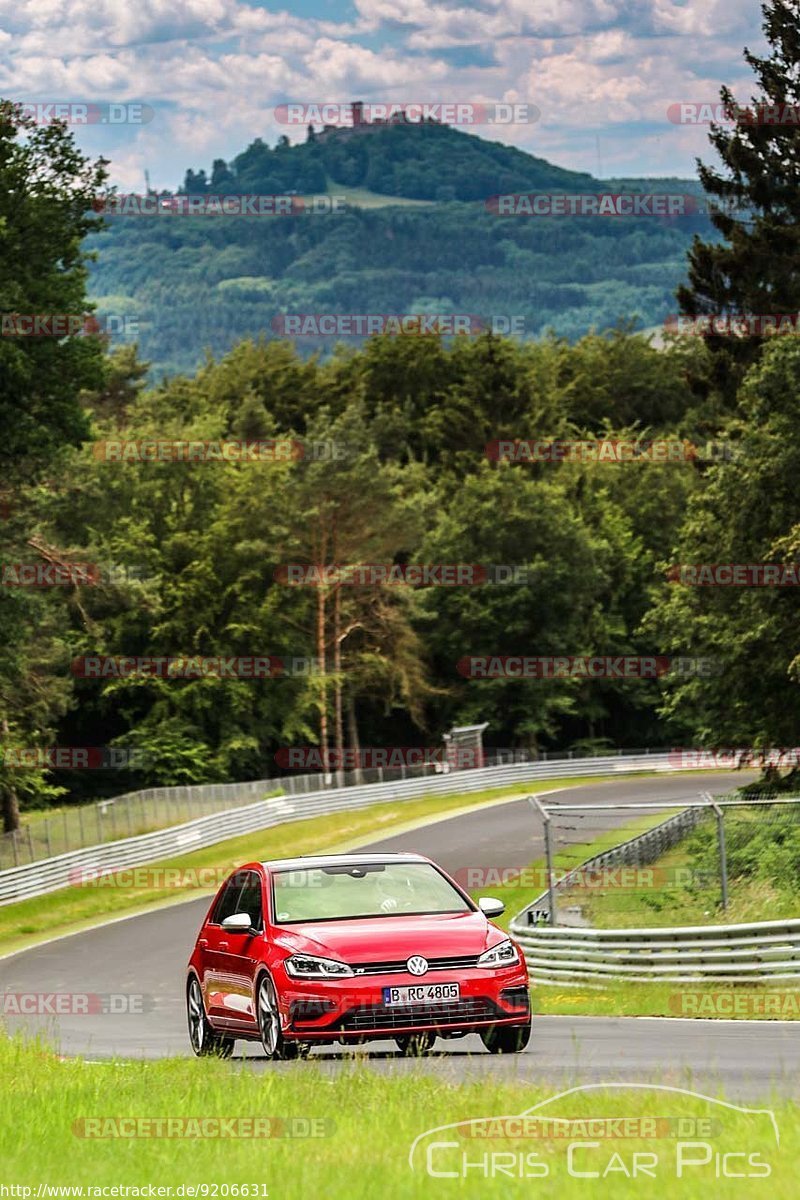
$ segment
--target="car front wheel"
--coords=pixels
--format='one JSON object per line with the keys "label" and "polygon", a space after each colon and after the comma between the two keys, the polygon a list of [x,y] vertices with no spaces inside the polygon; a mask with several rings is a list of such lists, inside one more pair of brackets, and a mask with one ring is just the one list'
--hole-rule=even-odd
{"label": "car front wheel", "polygon": [[484,1045],[489,1052],[495,1054],[508,1054],[519,1053],[525,1049],[530,1039],[531,1031],[531,1021],[524,1025],[514,1026],[494,1026],[481,1031],[481,1037]]}
{"label": "car front wheel", "polygon": [[197,978],[192,976],[187,989],[187,1013],[190,1039],[193,1051],[199,1057],[215,1056],[222,1058],[230,1058],[234,1048],[234,1039],[217,1034],[210,1026],[205,1010],[200,986]]}
{"label": "car front wheel", "polygon": [[258,985],[257,998],[258,1023],[262,1046],[267,1057],[273,1060],[291,1060],[308,1056],[309,1047],[305,1044],[284,1039],[281,1029],[277,993],[271,978],[267,975],[262,975]]}

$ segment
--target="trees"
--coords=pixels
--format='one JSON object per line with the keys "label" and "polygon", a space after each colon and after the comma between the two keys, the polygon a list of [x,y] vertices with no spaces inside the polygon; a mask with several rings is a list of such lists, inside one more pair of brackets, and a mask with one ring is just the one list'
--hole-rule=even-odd
{"label": "trees", "polygon": [[[800,11],[794,0],[763,0],[764,28],[771,54],[762,58],[745,49],[745,59],[755,72],[760,94],[748,105],[739,105],[727,86],[720,89],[721,100],[735,118],[732,129],[713,125],[709,140],[722,160],[723,170],[697,162],[702,185],[712,201],[712,221],[723,240],[709,241],[696,237],[689,255],[689,283],[677,290],[681,311],[690,316],[725,314],[796,314],[800,309],[800,81],[797,67],[800,60]],[[747,366],[756,359],[762,339],[757,335],[739,339],[721,334],[708,337],[715,369],[711,380],[722,388],[730,402]]]}
{"label": "trees", "polygon": [[[79,319],[87,310],[85,236],[99,226],[91,205],[107,179],[104,160],[93,163],[80,154],[63,124],[39,127],[12,103],[0,101],[0,311],[5,322],[9,315],[70,315]],[[102,378],[102,346],[97,338],[78,335],[66,337],[0,337],[0,475],[17,496],[57,471],[63,447],[79,445],[88,427],[79,400],[81,389],[97,386]],[[59,677],[64,650],[61,627],[51,598],[5,588],[0,589],[0,732],[3,744],[31,745],[50,729],[67,706],[69,689]],[[52,793],[39,771],[20,773],[0,766],[0,805],[4,830],[18,828],[20,797],[34,800]],[[3,561],[30,561],[35,523],[26,500],[15,505],[11,521],[0,523],[0,553]]]}
{"label": "trees", "polygon": [[[800,715],[800,643],[797,625],[797,588],[761,586],[686,586],[677,581],[661,585],[655,604],[644,625],[673,653],[718,659],[722,672],[718,675],[675,680],[662,711],[700,745],[712,746],[795,746]],[[797,480],[800,475],[800,346],[793,340],[778,339],[765,348],[760,362],[749,371],[741,390],[740,412],[733,429],[738,438],[736,459],[710,469],[706,486],[692,497],[672,557],[661,565],[665,572],[675,565],[793,563],[799,561],[800,537],[797,502]]]}

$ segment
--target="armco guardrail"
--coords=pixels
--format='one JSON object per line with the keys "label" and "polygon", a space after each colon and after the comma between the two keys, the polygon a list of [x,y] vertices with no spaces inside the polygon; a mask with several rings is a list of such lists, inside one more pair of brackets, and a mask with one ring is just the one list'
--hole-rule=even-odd
{"label": "armco guardrail", "polygon": [[[655,770],[672,772],[676,770],[672,756],[666,752],[541,761],[456,772],[430,777],[342,788],[331,788],[299,796],[268,799],[139,836],[95,845],[0,872],[0,904],[44,894],[69,885],[85,871],[109,871],[137,866],[180,855],[243,834],[263,830],[285,822],[340,811],[356,810],[376,803],[415,798],[425,794],[466,793],[539,780]],[[253,790],[274,791],[275,779],[246,785]]]}
{"label": "armco guardrail", "polygon": [[[800,978],[800,919],[734,925],[662,928],[602,929],[530,925],[532,914],[549,909],[548,892],[543,893],[512,920],[509,928],[524,950],[530,979],[536,984],[570,986],[599,986],[610,981],[717,982],[759,982]],[[698,806],[681,812],[642,834],[592,858],[557,881],[555,888],[568,889],[571,881],[582,874],[622,864],[644,866],[669,849],[709,811]]]}
{"label": "armco guardrail", "polygon": [[582,929],[550,926],[532,929],[512,921],[511,931],[523,947],[532,983],[566,986],[595,985],[618,980],[637,980],[671,982],[758,982],[800,979],[800,919],[736,925],[612,930]]}

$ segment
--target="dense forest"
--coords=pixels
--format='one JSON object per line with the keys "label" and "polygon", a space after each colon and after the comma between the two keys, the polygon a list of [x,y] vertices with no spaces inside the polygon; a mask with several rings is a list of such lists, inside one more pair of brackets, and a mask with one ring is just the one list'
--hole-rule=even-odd
{"label": "dense forest", "polygon": [[[565,170],[513,148],[439,125],[400,125],[355,135],[344,130],[291,147],[285,137],[272,149],[258,138],[229,164],[217,160],[207,177],[203,170],[186,172],[184,195],[285,195],[328,196],[342,206],[334,212],[315,211],[311,203],[300,214],[259,216],[188,215],[165,211],[153,216],[108,215],[105,228],[86,243],[99,256],[91,268],[90,293],[120,340],[137,341],[155,379],[180,371],[194,371],[208,351],[219,357],[245,337],[280,336],[280,318],[287,313],[461,313],[474,315],[496,330],[516,329],[523,338],[537,338],[548,330],[570,339],[626,321],[640,329],[660,325],[675,309],[674,293],[685,272],[685,255],[694,233],[715,236],[705,211],[688,202],[682,216],[502,216],[490,204],[496,194],[627,192],[697,197],[702,193],[696,179],[604,180]],[[355,338],[312,335],[297,340],[299,353],[329,355],[337,339],[360,345]]]}
{"label": "dense forest", "polygon": [[[800,346],[795,336],[667,337],[662,347],[624,325],[572,339],[553,333],[528,342],[495,336],[382,336],[308,357],[280,336],[247,338],[191,371],[155,381],[135,345],[111,348],[103,336],[0,338],[0,463],[3,469],[0,612],[0,793],[5,828],[14,828],[22,808],[152,783],[258,778],[275,772],[280,748],[437,744],[452,723],[488,722],[487,745],[528,750],[684,745],[769,747],[795,745],[800,711],[796,565],[800,558]],[[242,313],[250,292],[332,304],[344,297],[355,311],[395,311],[414,294],[399,287],[409,270],[433,298],[456,277],[504,312],[536,294],[543,323],[552,323],[560,288],[590,292],[609,314],[624,305],[608,274],[668,297],[667,267],[686,232],[663,224],[561,223],[487,222],[485,238],[457,235],[459,203],[447,200],[420,219],[399,209],[346,214],[338,226],[311,217],[267,238],[258,222],[224,226],[166,219],[103,231],[92,202],[106,184],[106,164],[83,158],[65,127],[37,128],[11,106],[0,106],[0,292],[5,312],[81,312],[87,304],[90,248],[129,304],[146,291],[178,315],[166,346],[189,318],[202,330],[222,283],[241,282],[229,312]],[[714,232],[690,245],[677,302],[685,316],[800,312],[796,233],[800,225],[800,131],[751,123],[711,133],[722,167],[700,167]],[[765,93],[792,98],[800,19],[779,3],[768,28],[773,57],[749,60]],[[541,678],[465,668],[465,662],[513,657],[656,661],[643,677],[564,670]],[[56,746],[110,746],[140,752],[128,771],[76,772],[19,765],[20,752]],[[409,582],[414,567],[472,565],[468,586]],[[516,453],[530,445],[597,447],[627,445],[625,455]],[[346,565],[384,564],[393,574],[354,582],[340,575]],[[271,664],[268,672],[185,669],[201,661]],[[250,159],[253,172],[274,160],[260,151]],[[291,585],[295,567],[315,582]]]}

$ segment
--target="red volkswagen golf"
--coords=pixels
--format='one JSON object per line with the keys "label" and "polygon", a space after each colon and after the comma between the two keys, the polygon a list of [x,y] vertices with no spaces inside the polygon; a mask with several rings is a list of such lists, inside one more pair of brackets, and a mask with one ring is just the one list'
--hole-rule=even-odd
{"label": "red volkswagen golf", "polygon": [[270,1059],[296,1059],[315,1045],[393,1038],[405,1054],[429,1051],[437,1036],[454,1038],[477,1032],[490,1053],[519,1053],[530,1039],[531,1017],[527,973],[521,949],[487,918],[503,912],[502,901],[485,898],[475,904],[441,868],[422,856],[364,854],[290,859],[248,864],[235,872],[220,889],[205,919],[189,963],[186,995],[190,1038],[195,1054],[229,1056],[236,1039],[259,1040]]}

